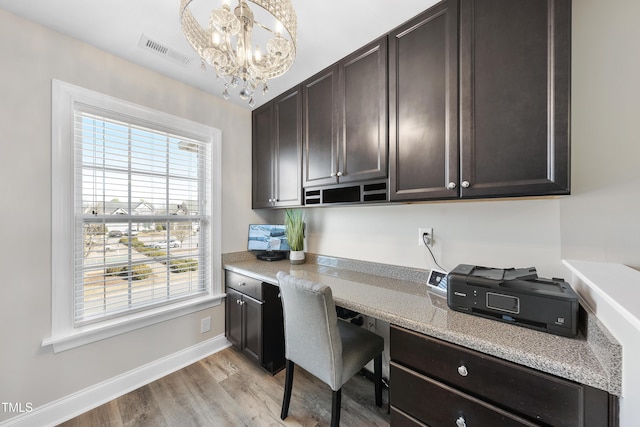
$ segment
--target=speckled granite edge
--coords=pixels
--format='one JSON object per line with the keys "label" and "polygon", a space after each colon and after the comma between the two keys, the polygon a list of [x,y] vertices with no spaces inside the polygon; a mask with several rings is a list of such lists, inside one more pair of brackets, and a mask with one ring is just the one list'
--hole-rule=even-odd
{"label": "speckled granite edge", "polygon": [[256,256],[246,251],[242,251],[238,252],[226,253],[222,254],[222,261],[223,265],[227,263],[241,262],[246,261],[255,260]]}
{"label": "speckled granite edge", "polygon": [[580,327],[581,331],[585,336],[590,347],[593,351],[596,357],[604,367],[609,367],[608,371],[610,387],[616,391],[615,395],[620,395],[622,388],[622,347],[615,338],[604,325],[580,298],[580,317],[581,323]]}

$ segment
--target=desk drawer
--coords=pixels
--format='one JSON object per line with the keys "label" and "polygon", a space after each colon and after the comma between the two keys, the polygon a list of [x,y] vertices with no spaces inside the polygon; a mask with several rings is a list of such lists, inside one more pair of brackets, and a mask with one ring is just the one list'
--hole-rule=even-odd
{"label": "desk drawer", "polygon": [[584,386],[487,355],[404,329],[392,326],[390,338],[391,359],[403,365],[481,399],[548,424],[560,427],[574,427],[584,425]]}
{"label": "desk drawer", "polygon": [[263,301],[262,294],[262,281],[230,271],[226,270],[225,273],[225,280],[226,286],[234,289],[259,301]]}
{"label": "desk drawer", "polygon": [[[391,361],[390,370],[391,402],[392,406],[421,421],[432,427],[449,426],[466,426],[535,427],[540,425],[533,423],[434,380],[414,372]],[[408,420],[405,416],[403,421]]]}

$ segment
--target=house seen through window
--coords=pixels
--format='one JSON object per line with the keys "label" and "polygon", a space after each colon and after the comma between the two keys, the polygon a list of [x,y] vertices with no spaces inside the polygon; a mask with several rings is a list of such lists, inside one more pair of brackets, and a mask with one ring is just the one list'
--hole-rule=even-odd
{"label": "house seen through window", "polygon": [[206,205],[210,179],[207,175],[207,143],[147,127],[140,126],[77,109],[75,113],[75,149],[77,197],[75,206],[78,226],[82,227],[82,250],[76,251],[75,320],[81,322],[125,312],[134,309],[196,295],[206,291],[206,279],[210,274],[206,260],[208,214]]}

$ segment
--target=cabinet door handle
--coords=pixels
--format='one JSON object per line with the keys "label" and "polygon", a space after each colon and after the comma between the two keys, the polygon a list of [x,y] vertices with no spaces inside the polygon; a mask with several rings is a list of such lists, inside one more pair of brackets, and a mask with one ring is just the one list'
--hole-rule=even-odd
{"label": "cabinet door handle", "polygon": [[468,371],[466,367],[467,366],[461,365],[457,368],[458,374],[464,377],[465,377],[468,375]]}
{"label": "cabinet door handle", "polygon": [[238,286],[245,286],[245,282],[240,282],[239,281]]}
{"label": "cabinet door handle", "polygon": [[450,182],[449,184],[448,182],[447,189],[452,190],[456,188],[457,186],[455,182]]}
{"label": "cabinet door handle", "polygon": [[466,180],[462,182],[461,185],[464,188],[469,188],[470,186],[470,185],[469,181],[466,181]]}
{"label": "cabinet door handle", "polygon": [[340,171],[338,171],[336,175],[339,177],[340,177],[344,174]]}
{"label": "cabinet door handle", "polygon": [[336,177],[334,176],[338,175],[334,172],[332,172],[330,176],[332,177]]}
{"label": "cabinet door handle", "polygon": [[456,421],[456,426],[459,427],[466,427],[466,422],[463,416],[460,416]]}

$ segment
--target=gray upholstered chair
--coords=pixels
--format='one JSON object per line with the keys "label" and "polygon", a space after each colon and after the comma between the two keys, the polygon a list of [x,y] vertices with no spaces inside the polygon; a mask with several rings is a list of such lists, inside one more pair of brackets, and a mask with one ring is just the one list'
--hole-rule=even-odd
{"label": "gray upholstered chair", "polygon": [[298,365],[328,385],[333,390],[331,426],[339,426],[341,399],[341,388],[352,376],[360,371],[369,361],[374,360],[375,401],[377,406],[382,406],[382,354],[384,347],[384,338],[353,324],[338,320],[330,287],[288,275],[280,271],[277,276],[279,282],[284,314],[286,371],[285,386],[281,418],[287,418],[292,389],[294,366]]}

